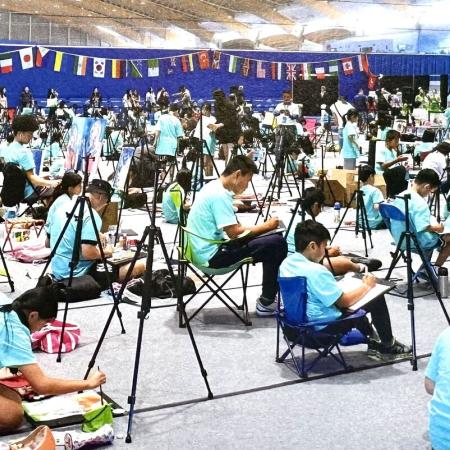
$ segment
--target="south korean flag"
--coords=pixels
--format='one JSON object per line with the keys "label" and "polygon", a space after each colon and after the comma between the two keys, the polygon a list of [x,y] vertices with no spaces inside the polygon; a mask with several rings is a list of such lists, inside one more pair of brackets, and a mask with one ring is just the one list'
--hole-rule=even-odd
{"label": "south korean flag", "polygon": [[105,68],[106,62],[104,58],[94,58],[93,69],[93,76],[99,78],[104,78],[105,76]]}

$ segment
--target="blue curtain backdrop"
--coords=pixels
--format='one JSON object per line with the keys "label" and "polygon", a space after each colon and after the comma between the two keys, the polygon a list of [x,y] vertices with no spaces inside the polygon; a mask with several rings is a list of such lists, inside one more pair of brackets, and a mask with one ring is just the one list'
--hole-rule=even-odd
{"label": "blue curtain backdrop", "polygon": [[[291,82],[287,79],[284,68],[282,74],[283,80],[271,80],[270,64],[265,63],[266,79],[256,78],[256,62],[252,64],[248,78],[241,75],[238,64],[237,73],[229,73],[228,68],[230,54],[253,60],[300,63],[305,62],[316,63],[349,57],[353,57],[353,75],[344,75],[339,61],[339,92],[351,100],[361,86],[367,91],[367,77],[364,72],[359,72],[357,54],[339,53],[264,52],[254,51],[224,51],[221,58],[219,70],[209,69],[201,70],[198,64],[197,54],[193,55],[194,71],[182,72],[180,58],[176,58],[177,65],[172,74],[167,74],[167,67],[170,63],[170,59],[160,60],[160,77],[147,77],[147,65],[143,64],[143,78],[132,78],[129,73],[125,79],[111,79],[111,61],[107,60],[105,78],[96,78],[92,77],[93,67],[93,60],[89,58],[85,77],[73,74],[74,55],[129,60],[163,58],[188,54],[199,50],[116,49],[108,48],[62,47],[45,47],[52,50],[44,59],[44,67],[22,70],[19,53],[14,51],[27,46],[16,46],[0,46],[0,53],[12,52],[13,68],[12,73],[0,74],[0,85],[7,88],[10,106],[16,105],[21,91],[26,84],[30,87],[35,98],[45,98],[50,87],[56,88],[62,99],[87,98],[95,86],[99,87],[104,98],[121,98],[127,88],[137,88],[142,97],[150,85],[155,91],[162,85],[171,93],[177,92],[181,85],[187,85],[195,99],[210,99],[212,90],[219,87],[228,92],[230,86],[244,85],[246,97],[263,106],[267,99],[275,101],[281,98],[282,91],[290,88]],[[415,75],[450,74],[450,56],[439,55],[369,54],[368,58],[371,72],[375,74],[393,75]],[[54,72],[53,67],[55,51],[62,51],[64,55],[60,72]],[[213,52],[209,51],[209,59],[211,64]]]}

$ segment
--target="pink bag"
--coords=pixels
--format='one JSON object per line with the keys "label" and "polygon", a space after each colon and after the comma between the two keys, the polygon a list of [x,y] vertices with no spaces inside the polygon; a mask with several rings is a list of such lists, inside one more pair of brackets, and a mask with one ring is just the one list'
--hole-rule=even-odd
{"label": "pink bag", "polygon": [[44,242],[36,240],[31,240],[23,243],[15,243],[14,248],[12,255],[15,260],[26,263],[32,263],[45,262],[50,255],[51,249],[46,247]]}
{"label": "pink bag", "polygon": [[[63,321],[55,320],[53,322],[46,325],[39,331],[31,334],[32,342],[32,349],[39,349],[47,353],[57,353],[59,349]],[[75,349],[80,339],[80,327],[76,324],[71,324],[66,322],[64,333],[62,349],[63,353],[69,352]]]}

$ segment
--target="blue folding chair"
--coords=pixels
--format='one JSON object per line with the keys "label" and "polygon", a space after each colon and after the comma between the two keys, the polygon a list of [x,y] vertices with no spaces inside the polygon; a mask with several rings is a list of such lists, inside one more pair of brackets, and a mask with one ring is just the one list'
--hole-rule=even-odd
{"label": "blue folding chair", "polygon": [[[332,321],[307,321],[307,278],[302,276],[296,277],[279,277],[278,280],[284,308],[278,310],[276,316],[278,325],[277,330],[277,339],[276,362],[282,363],[289,355],[300,378],[307,378],[309,373],[320,359],[330,356],[347,371],[352,369],[346,362],[340,348],[340,341],[352,328],[355,320],[359,319],[367,313],[360,309],[350,315]],[[340,332],[332,333],[322,331],[325,326],[339,323],[345,324]],[[317,355],[311,362],[307,363],[306,358],[306,348],[315,350]],[[280,330],[288,347],[280,357]],[[301,346],[301,356],[297,357],[294,352],[295,346]]]}

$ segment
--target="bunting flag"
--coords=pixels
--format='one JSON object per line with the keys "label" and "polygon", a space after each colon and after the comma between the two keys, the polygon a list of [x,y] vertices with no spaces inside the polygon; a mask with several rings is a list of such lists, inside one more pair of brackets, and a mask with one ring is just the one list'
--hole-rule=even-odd
{"label": "bunting flag", "polygon": [[281,80],[282,76],[282,63],[281,63],[273,62],[275,63],[271,63],[271,76],[272,80]]}
{"label": "bunting flag", "polygon": [[198,58],[198,63],[201,70],[204,70],[210,68],[209,53],[208,51],[202,51],[197,54]]}
{"label": "bunting flag", "polygon": [[244,75],[242,76],[247,77],[249,74],[251,66],[251,62],[249,58],[245,58],[242,60],[241,69],[241,75]]}
{"label": "bunting flag", "polygon": [[233,55],[230,55],[229,60],[229,66],[228,71],[231,73],[236,73],[237,71],[237,65],[239,58]]}
{"label": "bunting flag", "polygon": [[170,75],[174,73],[177,67],[176,58],[177,57],[171,57],[169,61],[169,63],[167,67],[167,74]]}
{"label": "bunting flag", "polygon": [[214,51],[213,57],[212,68],[217,70],[220,69],[220,62],[222,53],[219,51]]}
{"label": "bunting flag", "polygon": [[368,79],[368,89],[372,91],[376,89],[377,88],[378,80],[378,76],[374,74],[370,73],[369,72]]}
{"label": "bunting flag", "polygon": [[328,64],[329,72],[330,76],[337,76],[338,74],[339,69],[338,68],[338,62],[337,60],[335,61],[330,61]]}
{"label": "bunting flag", "polygon": [[318,67],[315,67],[315,71],[316,77],[318,80],[322,80],[325,79],[326,75],[325,72],[325,68],[322,66]]}
{"label": "bunting flag", "polygon": [[263,65],[263,61],[257,61],[256,73],[256,77],[259,78],[265,78],[266,76],[266,71]]}
{"label": "bunting flag", "polygon": [[5,53],[0,55],[0,73],[2,74],[11,73],[13,68],[12,57],[11,53]]}
{"label": "bunting flag", "polygon": [[293,81],[297,79],[297,73],[296,64],[286,64],[286,79],[290,81]]}
{"label": "bunting flag", "polygon": [[191,54],[187,55],[183,55],[181,58],[182,71],[186,73],[186,72],[191,71],[191,72],[194,71],[193,59],[193,55]]}
{"label": "bunting flag", "polygon": [[124,78],[126,75],[126,63],[124,60],[114,59],[112,60],[111,71],[111,75],[113,79],[117,79]]}
{"label": "bunting flag", "polygon": [[35,63],[35,66],[39,68],[42,67],[43,67],[44,59],[45,55],[47,55],[49,51],[49,49],[42,47],[38,46],[40,47],[37,47]]}
{"label": "bunting flag", "polygon": [[353,68],[352,59],[350,56],[349,58],[345,58],[341,59],[342,67],[344,74],[348,76],[353,74]]}
{"label": "bunting flag", "polygon": [[105,73],[106,61],[104,58],[94,58],[93,67],[93,77],[99,78],[103,78],[105,77]]}
{"label": "bunting flag", "polygon": [[304,80],[311,80],[311,64],[309,63],[302,63],[301,66],[301,70],[303,77]]}
{"label": "bunting flag", "polygon": [[364,73],[369,74],[369,67],[368,58],[367,54],[361,54],[359,55],[358,56],[358,60],[359,70],[362,72],[366,72]]}
{"label": "bunting flag", "polygon": [[33,60],[33,47],[28,47],[19,50],[19,53],[21,61],[22,68],[23,70],[32,68],[34,67]]}
{"label": "bunting flag", "polygon": [[149,59],[151,60],[147,60],[148,76],[149,77],[158,77],[159,75],[159,61],[156,59]]}
{"label": "bunting flag", "polygon": [[56,50],[55,55],[53,70],[56,72],[60,72],[62,67],[63,56],[63,52],[57,51]]}
{"label": "bunting flag", "polygon": [[73,73],[76,75],[81,76],[85,76],[86,74],[87,62],[88,58],[85,56],[76,55],[74,58]]}
{"label": "bunting flag", "polygon": [[143,78],[142,60],[138,60],[136,61],[129,61],[131,76],[133,78]]}

